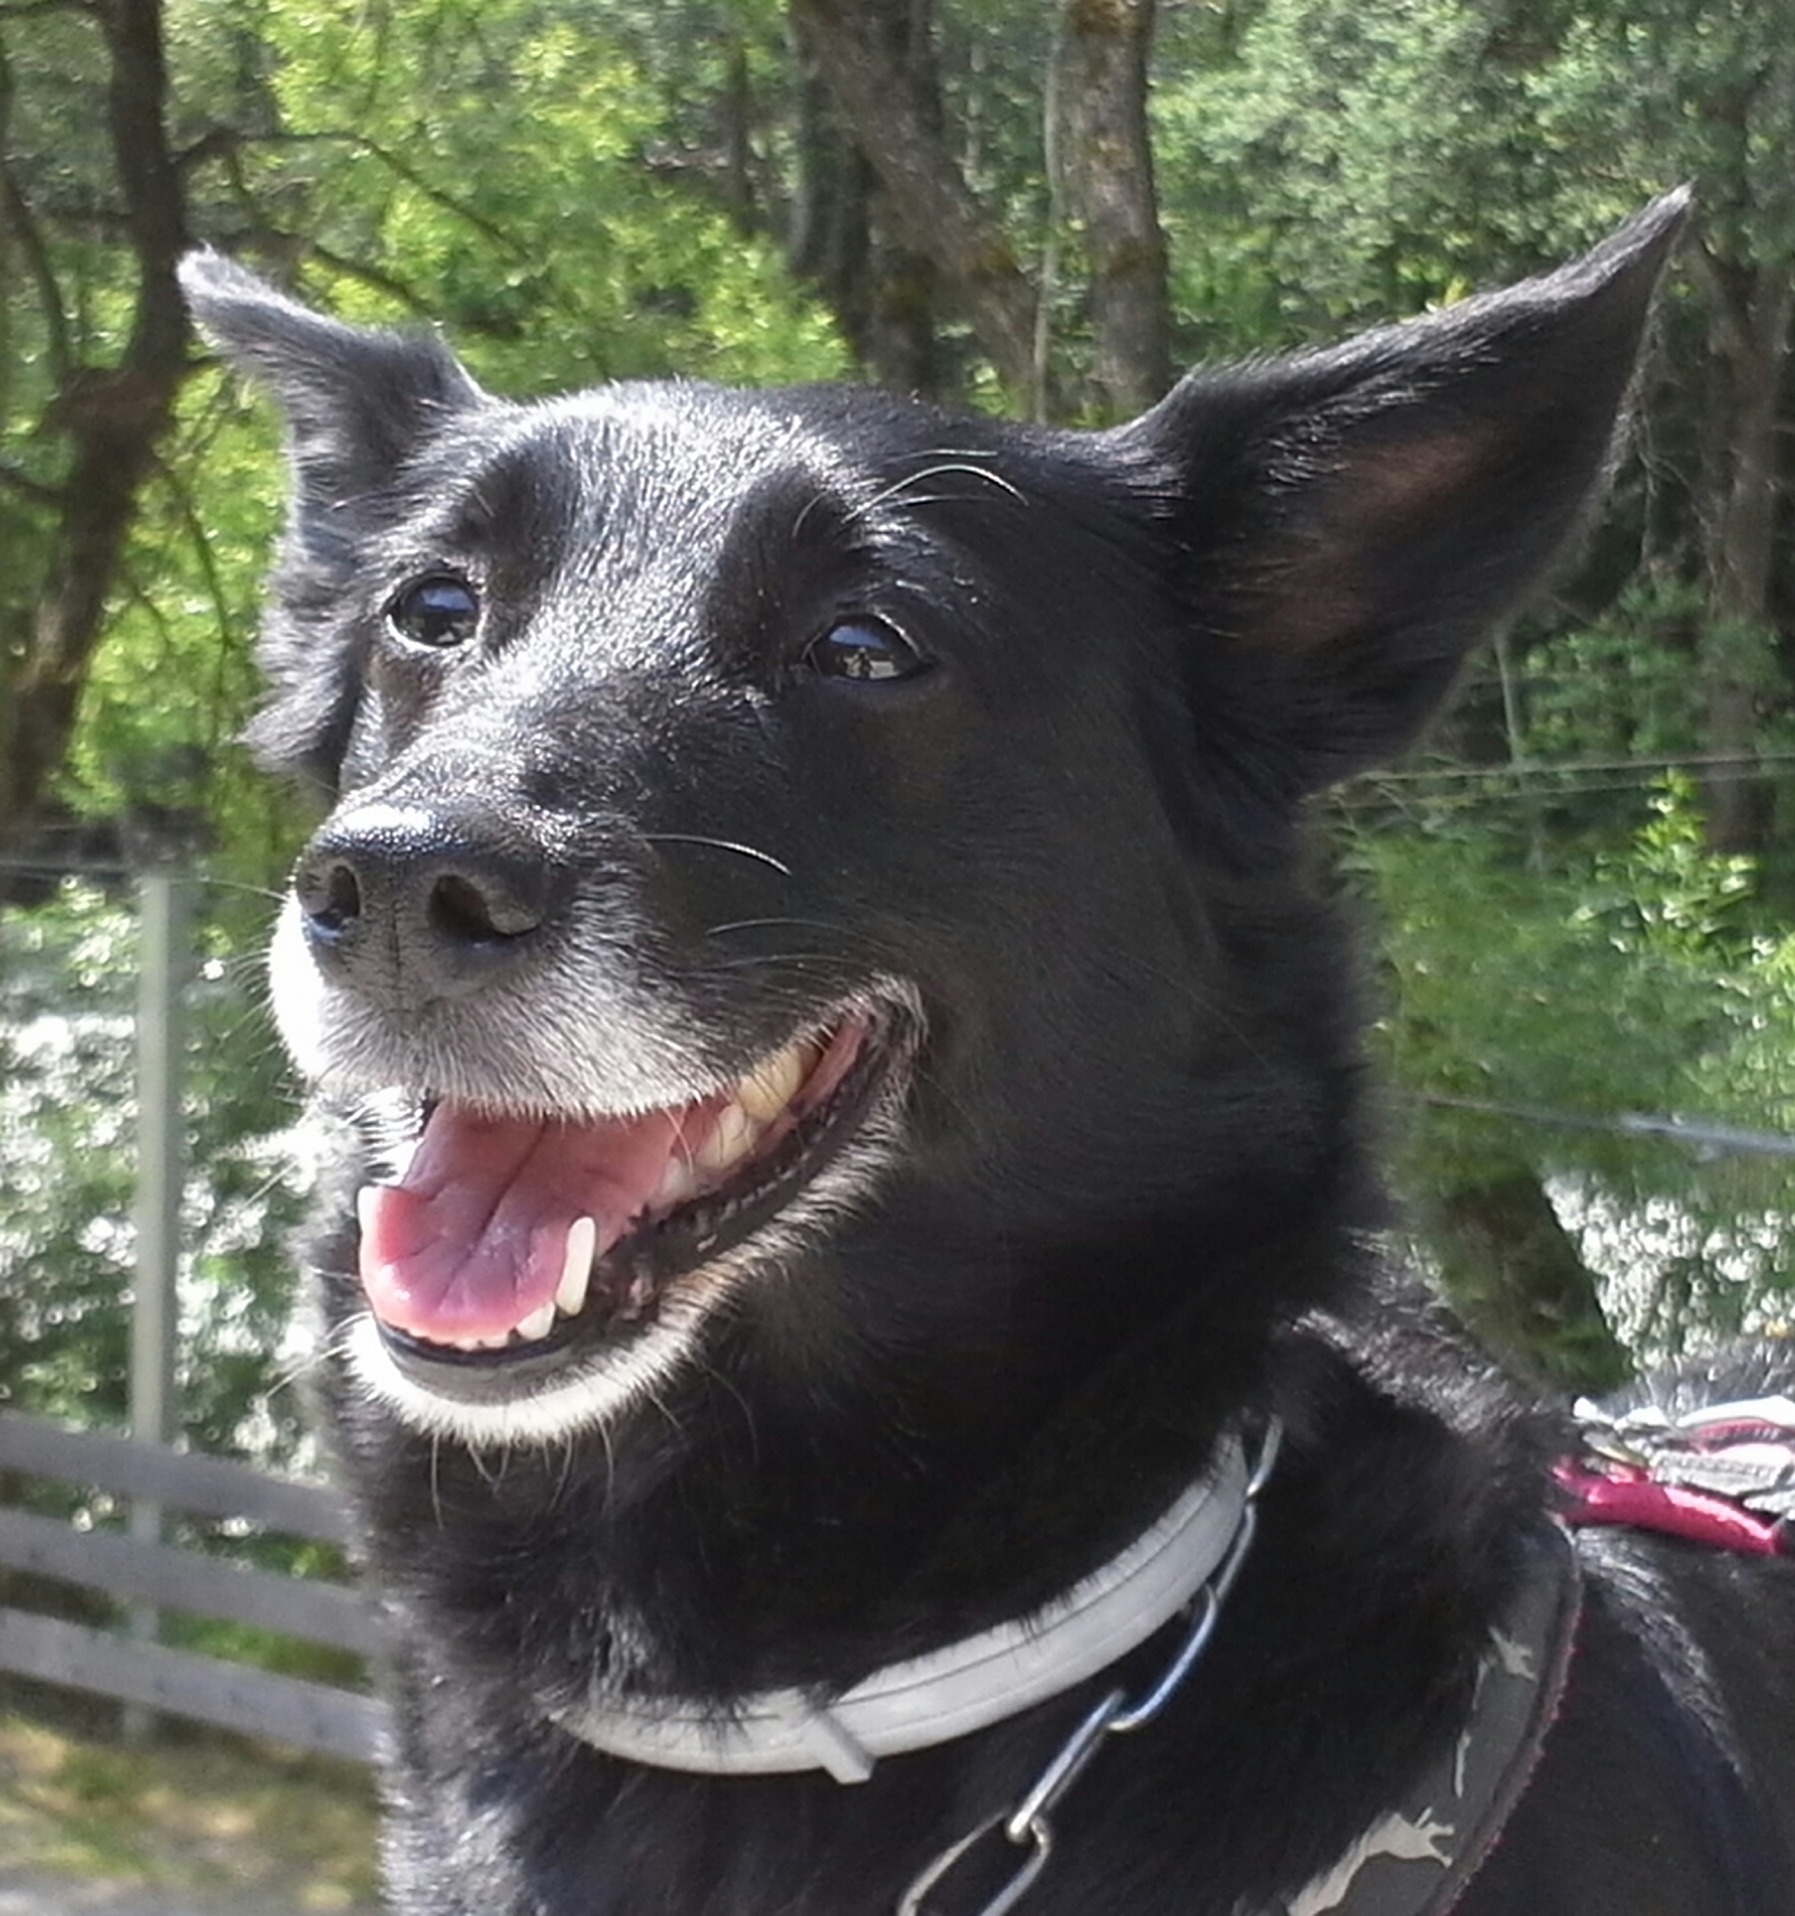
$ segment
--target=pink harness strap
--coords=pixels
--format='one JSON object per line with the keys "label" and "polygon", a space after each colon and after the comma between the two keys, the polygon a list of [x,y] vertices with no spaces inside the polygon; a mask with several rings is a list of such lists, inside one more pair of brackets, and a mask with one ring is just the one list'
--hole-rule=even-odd
{"label": "pink harness strap", "polygon": [[1652,1405],[1613,1416],[1587,1401],[1576,1406],[1586,1445],[1581,1456],[1561,1460],[1554,1472],[1564,1497],[1563,1520],[1569,1526],[1622,1525],[1671,1535],[1711,1547],[1756,1555],[1795,1555],[1791,1519],[1795,1517],[1795,1403],[1785,1396],[1710,1406],[1676,1419]]}
{"label": "pink harness strap", "polygon": [[1553,1472],[1567,1499],[1559,1514],[1569,1526],[1619,1525],[1665,1533],[1708,1546],[1763,1556],[1789,1553],[1786,1524],[1780,1519],[1757,1515],[1720,1494],[1656,1481],[1643,1468],[1612,1463],[1593,1470],[1578,1461],[1561,1461]]}

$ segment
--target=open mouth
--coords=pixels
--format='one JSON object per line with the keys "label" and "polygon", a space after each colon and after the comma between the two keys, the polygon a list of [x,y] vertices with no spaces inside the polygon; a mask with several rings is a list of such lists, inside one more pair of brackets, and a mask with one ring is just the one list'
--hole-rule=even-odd
{"label": "open mouth", "polygon": [[411,1160],[397,1184],[365,1186],[359,1197],[361,1284],[388,1355],[404,1374],[435,1392],[478,1400],[529,1387],[590,1352],[648,1328],[679,1278],[714,1262],[789,1205],[859,1130],[907,1048],[896,1012],[856,1010],[760,1059],[738,1079],[706,1097],[634,1116],[585,1119],[489,1114],[450,1101],[430,1105]]}

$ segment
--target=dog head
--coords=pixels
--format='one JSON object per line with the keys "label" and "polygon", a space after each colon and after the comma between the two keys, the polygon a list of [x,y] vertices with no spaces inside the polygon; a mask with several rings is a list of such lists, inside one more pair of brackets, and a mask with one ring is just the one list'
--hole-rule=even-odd
{"label": "dog head", "polygon": [[[339,1272],[329,1294],[364,1385],[410,1423],[476,1441],[560,1437],[710,1364],[705,1341],[726,1320],[774,1366],[891,1347],[970,1365],[1001,1349],[1022,1397],[1055,1387],[1113,1343],[1118,1259],[1129,1246],[1177,1246],[1127,1263],[1134,1330],[1293,1212],[1345,1222],[1355,1186],[1350,996],[1328,920],[1301,882],[1296,822],[1304,796],[1400,750],[1443,695],[1467,646],[1537,580],[1602,477],[1655,280],[1682,209],[1670,198],[1562,272],[1329,351],[1189,379],[1135,423],[1085,435],[962,418],[863,390],[740,393],[689,383],[623,385],[529,406],[488,397],[437,340],[336,324],[210,254],[186,264],[195,316],[224,353],[271,388],[288,421],[293,505],[262,639],[273,694],[253,733],[266,759],[324,786],[333,808],[301,858],[274,945],[275,1002],[290,1048],[322,1088],[387,1114],[361,1207],[359,1278]],[[1257,1326],[1313,1300],[1320,1278],[1292,1273],[1244,1306]]]}

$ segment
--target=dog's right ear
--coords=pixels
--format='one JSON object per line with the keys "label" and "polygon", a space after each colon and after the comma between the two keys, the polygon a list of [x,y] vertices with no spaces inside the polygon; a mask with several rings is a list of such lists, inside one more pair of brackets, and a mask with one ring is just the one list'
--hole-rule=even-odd
{"label": "dog's right ear", "polygon": [[295,476],[294,517],[334,509],[387,483],[410,450],[451,415],[482,404],[486,395],[435,335],[356,327],[316,314],[216,252],[198,251],[183,259],[179,274],[195,323],[228,361],[269,388],[285,413]]}
{"label": "dog's right ear", "polygon": [[1191,698],[1213,716],[1212,737],[1246,791],[1282,814],[1295,799],[1395,755],[1441,702],[1467,649],[1535,587],[1596,496],[1607,468],[1656,286],[1688,208],[1686,192],[1659,199],[1580,260],[1551,274],[1328,350],[1188,379],[1152,411],[1107,439],[1138,476],[1174,571],[1189,622]]}

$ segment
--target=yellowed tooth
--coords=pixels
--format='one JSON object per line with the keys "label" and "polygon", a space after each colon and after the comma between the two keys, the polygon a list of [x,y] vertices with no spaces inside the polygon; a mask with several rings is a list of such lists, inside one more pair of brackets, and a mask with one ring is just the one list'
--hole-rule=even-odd
{"label": "yellowed tooth", "polygon": [[562,1274],[553,1301],[553,1308],[568,1316],[577,1315],[583,1307],[587,1294],[596,1243],[596,1225],[591,1217],[581,1217],[574,1222],[569,1231]]}
{"label": "yellowed tooth", "polygon": [[695,1163],[699,1169],[713,1173],[725,1171],[741,1159],[752,1148],[760,1128],[739,1103],[731,1103],[723,1107],[716,1119],[713,1128],[695,1155]]}
{"label": "yellowed tooth", "polygon": [[738,1083],[736,1094],[738,1102],[751,1118],[764,1123],[779,1115],[789,1103],[806,1076],[806,1046],[799,1042],[762,1061]]}
{"label": "yellowed tooth", "polygon": [[651,1214],[663,1212],[695,1195],[699,1188],[699,1179],[692,1161],[676,1152],[671,1158],[644,1209]]}
{"label": "yellowed tooth", "polygon": [[548,1336],[553,1327],[557,1306],[551,1301],[530,1314],[515,1327],[518,1335],[527,1342],[538,1341]]}

